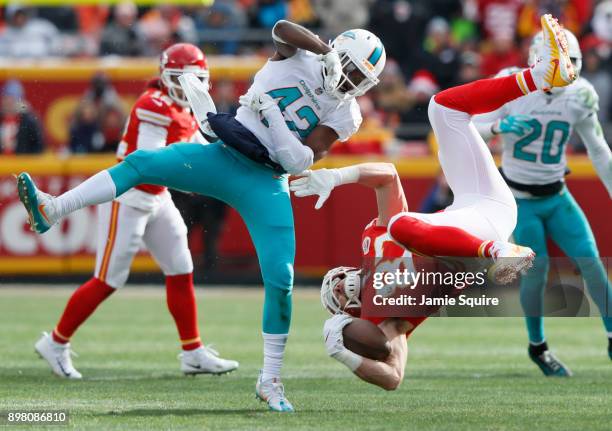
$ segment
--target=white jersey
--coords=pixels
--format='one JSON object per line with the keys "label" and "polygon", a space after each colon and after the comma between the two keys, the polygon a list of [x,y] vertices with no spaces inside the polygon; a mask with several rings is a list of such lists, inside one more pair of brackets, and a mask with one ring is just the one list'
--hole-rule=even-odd
{"label": "white jersey", "polygon": [[[289,129],[299,140],[304,141],[316,126],[325,125],[335,130],[341,141],[345,141],[359,129],[362,119],[357,101],[353,99],[344,103],[324,92],[323,85],[322,65],[316,54],[299,49],[292,57],[278,61],[269,60],[255,75],[252,88],[260,93],[265,92],[276,100]],[[241,105],[237,112],[236,119],[254,134],[267,149],[272,160],[277,161],[273,140],[262,116]]]}
{"label": "white jersey", "polygon": [[550,95],[540,92],[534,92],[508,103],[501,108],[502,116],[513,115],[524,115],[530,117],[531,131],[521,136],[511,133],[502,134],[503,143],[502,168],[507,178],[518,183],[529,185],[539,185],[553,183],[563,179],[566,171],[566,145],[576,125],[598,110],[598,97],[592,85],[585,78],[579,78],[576,82],[563,89],[554,89],[554,93]]}

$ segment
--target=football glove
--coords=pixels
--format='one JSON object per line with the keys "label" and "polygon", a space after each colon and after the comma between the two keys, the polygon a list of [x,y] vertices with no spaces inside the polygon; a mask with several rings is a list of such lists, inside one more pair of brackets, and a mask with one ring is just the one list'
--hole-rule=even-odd
{"label": "football glove", "polygon": [[342,77],[342,66],[338,52],[334,48],[327,53],[321,56],[320,58],[323,65],[324,89],[327,93],[331,94],[338,86]]}
{"label": "football glove", "polygon": [[264,111],[276,105],[275,99],[265,93],[261,93],[251,88],[247,93],[239,97],[239,104],[248,108],[257,113]]}
{"label": "football glove", "polygon": [[290,182],[290,190],[294,192],[295,196],[300,197],[318,195],[319,197],[315,205],[315,209],[320,209],[329,197],[333,188],[340,184],[341,176],[337,169],[319,169],[315,170],[307,170],[298,175],[301,177]]}
{"label": "football glove", "polygon": [[517,135],[521,136],[531,131],[533,128],[529,122],[533,118],[525,115],[509,115],[495,122],[492,127],[492,132],[495,134],[500,134],[513,133]]}
{"label": "football glove", "polygon": [[329,356],[334,357],[346,349],[343,342],[343,336],[342,331],[345,326],[352,322],[352,317],[346,314],[336,314],[325,321],[323,332],[325,342],[326,350]]}

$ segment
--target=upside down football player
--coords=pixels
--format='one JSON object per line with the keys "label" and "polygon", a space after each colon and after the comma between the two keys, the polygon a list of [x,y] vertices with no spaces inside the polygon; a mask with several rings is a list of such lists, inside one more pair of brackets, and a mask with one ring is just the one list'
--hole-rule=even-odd
{"label": "upside down football player", "polygon": [[[556,21],[549,14],[541,18],[545,39],[542,60],[533,67],[507,77],[482,80],[443,91],[432,98],[429,105],[429,118],[439,145],[439,161],[454,195],[454,203],[441,213],[425,214],[409,212],[399,178],[392,164],[366,164],[330,170],[324,169],[306,172],[302,178],[292,181],[291,188],[297,196],[320,195],[315,208],[320,208],[335,186],[351,183],[357,183],[376,189],[378,217],[366,227],[362,237],[364,256],[383,257],[409,257],[408,249],[429,256],[492,257],[496,262],[492,271],[499,282],[511,281],[519,271],[529,266],[534,255],[531,249],[506,242],[515,227],[517,210],[512,194],[497,169],[490,153],[471,121],[473,115],[494,110],[506,103],[529,93],[570,84],[575,78],[572,64],[568,55],[565,35]],[[390,343],[390,353],[384,362],[362,357],[344,346],[343,329],[360,312],[360,268],[339,267],[327,272],[322,284],[321,295],[323,306],[334,315],[323,326],[327,354],[345,365],[363,380],[389,390],[397,388],[402,381],[408,352],[406,339],[426,317],[394,318],[364,318],[378,325]]]}
{"label": "upside down football player", "polygon": [[[571,371],[549,350],[544,333],[543,302],[550,264],[546,241],[549,236],[579,268],[590,295],[600,310],[608,341],[608,355],[612,360],[612,310],[612,287],[609,282],[606,269],[600,258],[595,238],[587,219],[567,188],[564,179],[567,167],[565,149],[574,128],[578,133],[599,176],[612,197],[612,155],[597,118],[598,96],[593,87],[586,79],[580,77],[568,87],[554,89],[549,92],[534,93],[506,104],[496,111],[475,117],[474,124],[486,140],[496,133],[503,136],[502,168],[505,179],[517,200],[518,220],[513,236],[516,241],[531,247],[538,256],[534,263],[534,269],[521,279],[521,302],[524,309],[529,343],[528,354],[546,376],[571,376]],[[578,40],[572,33],[565,29],[569,53],[578,76],[581,68],[582,56]],[[542,33],[534,37],[530,48],[529,65],[535,64],[542,42]],[[505,75],[517,68],[502,70],[498,75]]]}
{"label": "upside down football player", "polygon": [[329,46],[304,27],[280,20],[271,31],[277,51],[258,72],[248,93],[240,98],[241,105],[235,117],[225,114],[216,114],[210,95],[196,80],[191,88],[187,79],[181,81],[187,97],[202,102],[191,105],[205,133],[220,140],[207,145],[180,143],[155,150],[137,150],[111,169],[100,172],[61,196],[53,197],[39,190],[26,172],[18,177],[18,192],[30,218],[32,228],[41,233],[70,213],[80,208],[113,200],[135,186],[143,183],[160,185],[217,198],[236,209],[244,220],[253,241],[260,264],[265,294],[262,323],[264,363],[255,388],[257,396],[274,411],[293,412],[293,407],[286,396],[280,375],[290,325],[295,247],[294,223],[288,187],[288,173],[299,173],[310,167],[314,161],[324,156],[336,140],[347,140],[360,127],[361,117],[356,98],[375,86],[384,67],[386,55],[380,39],[366,30],[358,29],[343,32]]}
{"label": "upside down football player", "polygon": [[[185,374],[220,374],[235,370],[239,366],[236,361],[221,359],[214,350],[202,344],[198,330],[197,307],[193,282],[193,265],[187,239],[187,229],[166,188],[162,186],[142,184],[128,190],[116,200],[98,205],[98,243],[94,276],[72,294],[59,321],[51,334],[44,333],[34,347],[39,355],[47,361],[54,373],[63,378],[79,379],[83,376],[73,366],[70,354],[70,340],[76,331],[93,313],[98,306],[126,283],[132,261],[143,241],[166,277],[167,306],[176,324],[182,346],[181,369]],[[193,140],[206,142],[198,131],[198,125],[176,78],[189,71],[208,86],[209,74],[206,58],[200,49],[191,44],[179,43],[166,49],[161,57],[159,78],[151,81],[132,109],[117,155],[120,161],[138,149],[157,149],[178,141]]]}

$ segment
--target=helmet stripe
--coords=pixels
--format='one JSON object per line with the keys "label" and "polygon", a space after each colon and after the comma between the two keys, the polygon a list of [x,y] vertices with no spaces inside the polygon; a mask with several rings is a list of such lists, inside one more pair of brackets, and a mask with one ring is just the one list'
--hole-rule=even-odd
{"label": "helmet stripe", "polygon": [[383,52],[383,48],[381,44],[377,45],[368,58],[368,61],[374,66],[377,64],[381,57]]}

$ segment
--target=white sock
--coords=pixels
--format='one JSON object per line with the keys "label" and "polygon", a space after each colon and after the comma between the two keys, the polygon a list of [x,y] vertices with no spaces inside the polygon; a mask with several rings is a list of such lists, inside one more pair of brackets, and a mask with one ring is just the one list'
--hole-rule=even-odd
{"label": "white sock", "polygon": [[607,332],[607,334],[608,338],[612,339],[612,332]]}
{"label": "white sock", "polygon": [[75,211],[87,206],[96,205],[113,200],[116,194],[116,188],[111,176],[107,170],[103,170],[88,179],[76,187],[57,197],[54,201],[54,215],[57,220]]}
{"label": "white sock", "polygon": [[262,373],[262,382],[274,378],[280,378],[280,373],[282,365],[286,342],[287,342],[288,334],[272,334],[262,333],[264,341],[264,361]]}

